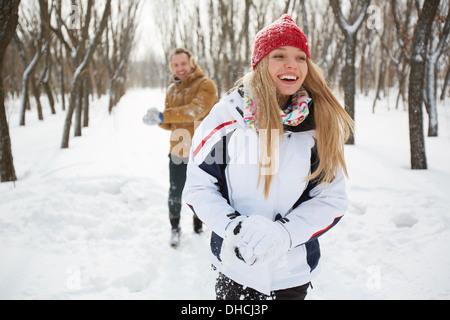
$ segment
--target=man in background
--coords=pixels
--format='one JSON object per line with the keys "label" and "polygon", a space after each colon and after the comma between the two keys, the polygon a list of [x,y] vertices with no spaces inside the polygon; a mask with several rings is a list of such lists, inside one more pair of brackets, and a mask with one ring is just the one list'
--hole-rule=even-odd
{"label": "man in background", "polygon": [[[170,60],[170,70],[173,75],[166,95],[164,112],[160,112],[155,108],[149,109],[143,120],[145,124],[150,125],[158,124],[161,128],[172,131],[169,158],[170,187],[168,200],[169,218],[172,230],[171,234],[170,245],[175,248],[179,245],[181,232],[180,223],[180,215],[182,204],[182,193],[186,179],[186,171],[192,139],[195,130],[194,123],[201,121],[207,116],[212,108],[218,101],[215,84],[211,79],[207,78],[202,70],[195,61],[192,52],[183,48],[177,48],[172,54]],[[202,223],[194,213],[193,224],[194,232],[202,233]]]}

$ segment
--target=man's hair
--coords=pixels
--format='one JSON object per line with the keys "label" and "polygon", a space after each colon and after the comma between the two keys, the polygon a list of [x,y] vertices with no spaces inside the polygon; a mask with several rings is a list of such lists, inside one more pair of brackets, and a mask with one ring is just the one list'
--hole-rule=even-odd
{"label": "man's hair", "polygon": [[196,64],[195,59],[193,54],[190,50],[183,48],[176,48],[171,55],[170,58],[169,68],[172,73],[174,73],[173,69],[172,68],[172,59],[174,55],[181,54],[186,54],[188,57],[192,69],[194,69],[196,68]]}

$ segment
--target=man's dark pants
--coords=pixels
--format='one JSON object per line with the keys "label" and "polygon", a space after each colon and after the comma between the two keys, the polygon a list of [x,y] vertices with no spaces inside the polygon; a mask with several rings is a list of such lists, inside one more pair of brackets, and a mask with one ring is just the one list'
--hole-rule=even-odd
{"label": "man's dark pants", "polygon": [[[184,158],[177,157],[169,154],[170,163],[169,161],[170,187],[168,201],[169,213],[169,217],[172,229],[178,229],[180,222],[180,214],[182,206],[182,194],[186,180],[186,174],[188,159]],[[202,223],[194,213],[194,218],[193,223],[195,232],[200,232],[202,228]]]}

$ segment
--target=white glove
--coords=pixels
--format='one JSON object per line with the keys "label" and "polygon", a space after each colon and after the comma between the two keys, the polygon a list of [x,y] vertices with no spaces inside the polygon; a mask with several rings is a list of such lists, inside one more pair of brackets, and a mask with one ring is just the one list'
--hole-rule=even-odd
{"label": "white glove", "polygon": [[265,217],[257,215],[249,217],[243,221],[241,229],[238,235],[241,239],[237,244],[238,250],[245,262],[251,265],[258,265],[265,264],[278,259],[286,253],[290,249],[291,243],[290,236],[287,230],[282,226],[280,222],[275,222]]}
{"label": "white glove", "polygon": [[158,124],[163,123],[163,119],[161,111],[160,113],[156,108],[152,108],[148,109],[146,114],[144,115],[143,120],[144,124],[149,125],[154,125]]}

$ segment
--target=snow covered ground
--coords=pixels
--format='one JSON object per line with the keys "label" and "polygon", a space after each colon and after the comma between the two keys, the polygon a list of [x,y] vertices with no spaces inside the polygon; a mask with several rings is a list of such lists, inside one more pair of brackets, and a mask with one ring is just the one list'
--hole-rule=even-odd
{"label": "snow covered ground", "polygon": [[[182,244],[176,251],[168,246],[170,229],[167,210],[169,131],[143,126],[141,119],[147,108],[153,106],[162,108],[164,99],[163,90],[135,89],[129,91],[111,116],[107,114],[107,99],[103,98],[92,103],[90,128],[85,129],[81,138],[71,138],[69,150],[60,150],[64,112],[47,116],[44,122],[39,122],[34,112],[27,113],[27,127],[18,127],[19,101],[8,101],[14,161],[19,180],[15,183],[0,184],[0,299],[214,299],[214,276],[208,260],[209,231],[197,236],[192,230],[192,215],[186,207],[182,210]],[[351,176],[348,182],[351,205],[346,215],[336,227],[322,238],[322,272],[314,283],[307,299],[450,299],[450,105],[440,107],[440,137],[426,139],[429,170],[413,171],[409,169],[408,113],[400,110],[387,110],[387,101],[379,102],[376,114],[371,113],[371,99],[361,97],[357,99],[356,119],[356,146],[345,146]]]}

